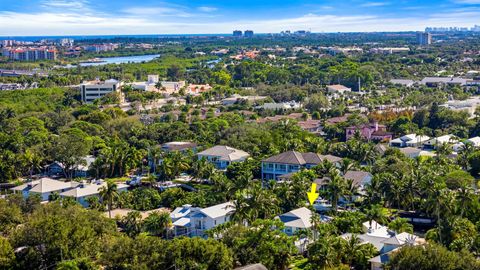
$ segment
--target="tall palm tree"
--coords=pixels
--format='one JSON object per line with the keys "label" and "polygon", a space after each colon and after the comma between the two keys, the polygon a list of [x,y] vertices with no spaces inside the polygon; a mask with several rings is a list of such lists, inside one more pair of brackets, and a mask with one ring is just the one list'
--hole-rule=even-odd
{"label": "tall palm tree", "polygon": [[114,204],[117,200],[118,200],[119,196],[117,189],[117,185],[112,181],[107,181],[106,185],[100,188],[99,191],[100,196],[102,200],[106,205],[107,203],[109,214],[109,218],[111,218],[111,211]]}
{"label": "tall palm tree", "polygon": [[333,209],[336,213],[338,209],[338,203],[340,199],[345,193],[345,180],[344,178],[340,176],[339,171],[335,168],[331,168],[329,171],[326,186],[326,191],[333,208]]}
{"label": "tall palm tree", "polygon": [[370,208],[365,211],[366,217],[368,219],[370,227],[372,226],[372,221],[375,221],[381,223],[386,223],[387,219],[386,215],[385,214],[381,205],[372,205]]}

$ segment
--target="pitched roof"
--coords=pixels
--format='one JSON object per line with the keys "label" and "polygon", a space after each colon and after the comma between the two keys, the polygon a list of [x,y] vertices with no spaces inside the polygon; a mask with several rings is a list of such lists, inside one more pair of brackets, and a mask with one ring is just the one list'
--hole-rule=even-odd
{"label": "pitched roof", "polygon": [[397,234],[390,238],[382,242],[385,244],[401,246],[405,244],[411,244],[413,245],[419,243],[424,242],[424,239],[416,236],[412,234],[406,232],[402,232],[404,233]]}
{"label": "pitched roof", "polygon": [[311,210],[305,207],[300,207],[302,208],[299,208],[283,214],[277,217],[279,219],[288,227],[293,227],[297,228],[306,229],[310,228],[312,225],[310,221],[312,214]]}
{"label": "pitched roof", "polygon": [[200,210],[200,212],[207,216],[211,218],[215,218],[225,216],[235,211],[234,203],[230,202],[225,202],[227,203],[224,203],[205,208]]}
{"label": "pitched roof", "polygon": [[44,193],[64,190],[66,189],[70,189],[78,185],[80,183],[76,182],[65,182],[48,178],[42,178],[42,179],[29,182],[16,187],[12,188],[12,190],[21,191],[25,190],[31,192],[40,193]]}
{"label": "pitched roof", "polygon": [[[67,191],[61,193],[60,195],[62,196],[78,198],[99,194],[101,188],[106,186],[108,184],[105,182],[100,182],[102,183],[97,183],[87,184],[81,183],[76,187]],[[117,189],[123,189],[128,187],[128,185],[127,185],[119,183],[117,185]]]}
{"label": "pitched roof", "polygon": [[247,152],[240,150],[228,146],[224,146],[218,145],[211,148],[205,150],[197,154],[197,155],[202,156],[218,156],[220,160],[229,161],[234,161],[249,157],[249,155]]}
{"label": "pitched roof", "polygon": [[352,89],[345,86],[337,84],[338,85],[328,85],[327,88],[331,90],[338,91],[349,91]]}
{"label": "pitched roof", "polygon": [[323,160],[327,160],[334,163],[341,161],[341,158],[331,155],[321,155],[316,153],[310,152],[306,153],[302,153],[295,151],[288,151],[283,153],[275,155],[261,161],[266,162],[272,163],[291,164],[295,165],[316,164],[320,164]]}
{"label": "pitched roof", "polygon": [[362,171],[347,171],[344,176],[345,179],[353,180],[354,185],[358,186],[359,185],[363,182],[363,180],[372,175],[368,172]]}
{"label": "pitched roof", "polygon": [[263,160],[261,161],[265,162],[276,163],[289,164],[302,165],[306,164],[306,162],[302,154],[298,152],[294,151],[288,151],[273,156]]}

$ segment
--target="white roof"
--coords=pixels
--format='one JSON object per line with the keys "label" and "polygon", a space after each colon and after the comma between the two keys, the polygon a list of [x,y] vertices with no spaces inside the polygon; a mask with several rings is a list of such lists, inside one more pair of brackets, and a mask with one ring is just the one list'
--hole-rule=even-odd
{"label": "white roof", "polygon": [[456,136],[452,135],[445,135],[435,138],[432,139],[427,142],[429,144],[441,144],[445,143],[456,142],[457,140]]}
{"label": "white roof", "polygon": [[175,226],[185,227],[188,226],[190,223],[190,218],[184,217],[181,218],[172,223],[174,227]]}
{"label": "white roof", "polygon": [[216,205],[206,208],[200,210],[200,212],[207,216],[211,218],[219,218],[217,217],[227,216],[227,215],[235,210],[234,204],[231,202],[228,202]]}
{"label": "white roof", "polygon": [[[106,186],[107,185],[106,181],[98,184],[93,183],[91,184],[82,184],[84,183],[79,184],[76,188],[63,192],[60,195],[62,196],[78,198],[88,196],[99,194],[101,188]],[[117,189],[123,189],[128,187],[128,185],[123,184],[119,183],[118,185],[117,183]]]}
{"label": "white roof", "polygon": [[237,161],[239,160],[248,158],[250,156],[247,152],[240,150],[227,146],[222,146],[218,145],[198,153],[199,156],[215,156],[219,157],[219,160],[226,161]]}
{"label": "white roof", "polygon": [[71,188],[76,186],[80,183],[76,182],[68,182],[60,181],[49,178],[42,178],[42,179],[23,184],[19,186],[13,188],[10,190],[21,191],[26,190],[30,192],[41,193],[45,193],[59,191],[67,189],[71,189]]}
{"label": "white roof", "polygon": [[185,217],[189,215],[192,209],[192,206],[190,205],[183,205],[183,206],[175,208],[170,214],[171,219],[177,219]]}
{"label": "white roof", "polygon": [[414,245],[415,244],[419,242],[423,242],[425,240],[407,232],[402,232],[404,233],[397,234],[390,238],[382,242],[385,244],[387,244],[401,246],[407,243]]}
{"label": "white roof", "polygon": [[293,227],[297,228],[306,229],[310,228],[312,225],[310,219],[311,221],[312,214],[311,210],[305,207],[300,207],[302,208],[299,208],[283,214],[277,217],[279,219],[288,227]]}
{"label": "white roof", "polygon": [[478,137],[474,137],[467,140],[467,141],[471,143],[475,146],[480,146],[480,137],[476,136]]}

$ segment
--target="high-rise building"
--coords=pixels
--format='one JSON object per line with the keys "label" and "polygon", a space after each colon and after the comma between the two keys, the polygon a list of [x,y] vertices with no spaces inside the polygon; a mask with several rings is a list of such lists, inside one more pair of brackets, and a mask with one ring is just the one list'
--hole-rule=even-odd
{"label": "high-rise building", "polygon": [[249,38],[254,36],[254,32],[251,30],[245,30],[244,35],[245,37]]}
{"label": "high-rise building", "polygon": [[417,39],[417,43],[420,45],[430,45],[432,42],[432,37],[431,33],[425,32],[417,32],[417,36],[416,34]]}
{"label": "high-rise building", "polygon": [[236,37],[241,37],[243,35],[242,31],[238,30],[234,30],[233,32],[233,36]]}

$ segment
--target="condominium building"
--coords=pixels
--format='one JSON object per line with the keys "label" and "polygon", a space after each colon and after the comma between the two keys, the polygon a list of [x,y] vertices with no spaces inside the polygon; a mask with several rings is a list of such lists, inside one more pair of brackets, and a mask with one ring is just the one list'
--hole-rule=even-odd
{"label": "condominium building", "polygon": [[55,47],[47,47],[17,47],[13,48],[11,47],[7,47],[2,50],[2,55],[12,60],[23,61],[51,60],[56,60],[57,56],[57,51]]}
{"label": "condominium building", "polygon": [[113,79],[102,81],[98,80],[88,81],[83,82],[80,86],[81,94],[82,101],[89,103],[97,99],[102,97],[111,92],[116,92],[120,93],[121,82]]}
{"label": "condominium building", "polygon": [[432,42],[432,35],[430,33],[426,32],[417,32],[417,36],[416,34],[417,39],[417,43],[420,45],[430,45]]}

